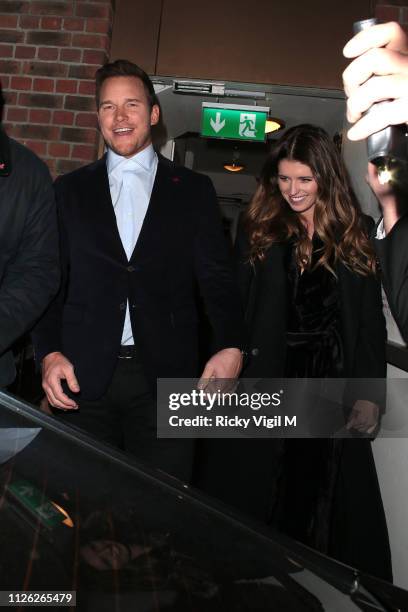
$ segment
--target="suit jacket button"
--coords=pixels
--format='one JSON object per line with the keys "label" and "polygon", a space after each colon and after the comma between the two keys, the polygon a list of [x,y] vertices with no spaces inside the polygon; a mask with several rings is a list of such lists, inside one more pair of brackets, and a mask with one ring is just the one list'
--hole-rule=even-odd
{"label": "suit jacket button", "polygon": [[135,271],[135,267],[131,265],[127,267],[127,271],[129,272],[133,272]]}
{"label": "suit jacket button", "polygon": [[259,352],[259,349],[257,348],[253,348],[251,351],[251,355],[254,356],[258,356]]}
{"label": "suit jacket button", "polygon": [[125,310],[126,308],[126,303],[124,302],[122,302],[119,307],[121,311],[122,310]]}

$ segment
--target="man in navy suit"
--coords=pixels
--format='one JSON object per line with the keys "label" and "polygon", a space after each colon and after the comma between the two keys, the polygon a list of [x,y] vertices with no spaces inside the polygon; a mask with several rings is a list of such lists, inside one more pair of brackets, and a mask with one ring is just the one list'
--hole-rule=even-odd
{"label": "man in navy suit", "polygon": [[102,159],[57,179],[56,192],[60,223],[63,284],[59,294],[36,329],[34,336],[37,359],[42,362],[43,386],[49,402],[65,419],[98,437],[125,449],[146,461],[187,480],[190,476],[192,448],[188,441],[156,440],[154,395],[157,377],[196,377],[198,370],[196,285],[200,291],[214,332],[215,352],[205,367],[202,378],[235,378],[241,370],[241,313],[239,296],[232,276],[214,189],[208,178],[176,165],[156,154],[152,146],[151,129],[159,120],[159,108],[150,78],[138,67],[123,59],[101,67],[96,73],[96,98],[100,128],[108,151]]}

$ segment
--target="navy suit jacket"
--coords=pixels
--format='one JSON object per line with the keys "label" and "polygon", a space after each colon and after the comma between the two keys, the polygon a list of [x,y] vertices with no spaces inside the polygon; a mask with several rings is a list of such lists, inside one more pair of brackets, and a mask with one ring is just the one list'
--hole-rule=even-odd
{"label": "navy suit jacket", "polygon": [[36,356],[39,361],[50,352],[61,351],[73,364],[81,389],[79,398],[96,399],[104,393],[112,377],[121,341],[127,300],[129,300],[131,322],[135,344],[139,347],[147,378],[155,390],[157,377],[195,377],[198,373],[197,321],[196,286],[200,289],[214,333],[215,351],[229,347],[241,347],[242,321],[239,293],[231,272],[230,257],[222,229],[217,199],[211,182],[207,177],[178,166],[160,156],[150,202],[134,252],[128,262],[121,241],[111,200],[105,157],[58,179],[55,186],[59,214],[63,281],[59,294],[35,330],[34,337]]}

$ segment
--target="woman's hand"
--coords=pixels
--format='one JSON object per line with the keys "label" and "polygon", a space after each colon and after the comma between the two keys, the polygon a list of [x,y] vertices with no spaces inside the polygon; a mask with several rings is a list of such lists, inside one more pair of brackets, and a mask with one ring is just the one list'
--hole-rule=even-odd
{"label": "woman's hand", "polygon": [[362,433],[372,434],[378,426],[379,422],[379,406],[371,401],[365,400],[357,400],[354,405],[350,416],[345,428],[349,430],[354,429]]}

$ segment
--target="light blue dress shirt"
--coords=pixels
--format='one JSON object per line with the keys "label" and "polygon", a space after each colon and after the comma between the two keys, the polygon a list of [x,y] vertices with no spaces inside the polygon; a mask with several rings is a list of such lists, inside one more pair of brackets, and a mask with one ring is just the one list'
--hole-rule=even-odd
{"label": "light blue dress shirt", "polygon": [[[131,158],[125,158],[108,149],[107,160],[107,167],[111,198],[116,218],[119,234],[128,259],[130,259],[138,239],[150,200],[157,169],[158,160],[153,148],[151,144]],[[129,301],[127,305],[124,327],[122,337],[122,345],[129,345],[134,344],[129,311]]]}

